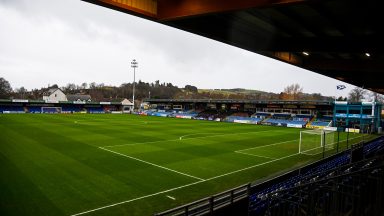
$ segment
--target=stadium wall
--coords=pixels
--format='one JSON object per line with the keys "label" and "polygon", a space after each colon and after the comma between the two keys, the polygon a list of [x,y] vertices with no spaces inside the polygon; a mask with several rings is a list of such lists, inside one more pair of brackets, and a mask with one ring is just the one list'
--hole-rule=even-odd
{"label": "stadium wall", "polygon": [[0,100],[0,113],[42,113],[42,107],[48,108],[51,107],[59,107],[62,113],[102,113],[117,112],[115,111],[121,112],[123,108],[122,102],[94,102],[62,101],[55,101],[33,100]]}

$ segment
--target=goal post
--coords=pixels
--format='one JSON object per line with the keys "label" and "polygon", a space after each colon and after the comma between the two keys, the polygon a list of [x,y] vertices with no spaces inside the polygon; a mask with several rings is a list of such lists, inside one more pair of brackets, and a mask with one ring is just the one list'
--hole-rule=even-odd
{"label": "goal post", "polygon": [[335,132],[333,131],[321,130],[302,130],[304,131],[300,131],[299,152],[301,154],[308,154],[312,155],[317,154],[323,152],[323,149],[329,150],[334,148],[336,143],[335,140]]}
{"label": "goal post", "polygon": [[41,107],[41,113],[61,113],[62,111],[62,107]]}

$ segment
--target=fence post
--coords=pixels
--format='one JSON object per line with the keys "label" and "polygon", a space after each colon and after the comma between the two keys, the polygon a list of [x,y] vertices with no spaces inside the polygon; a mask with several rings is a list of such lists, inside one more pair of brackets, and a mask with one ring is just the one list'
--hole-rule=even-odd
{"label": "fence post", "polygon": [[214,201],[213,203],[214,199],[214,196],[212,196],[209,198],[210,210],[210,215],[213,215],[214,205]]}
{"label": "fence post", "polygon": [[338,133],[337,146],[337,154],[339,151],[339,136],[340,132],[338,129],[337,133]]}
{"label": "fence post", "polygon": [[323,159],[325,156],[325,147],[326,143],[325,142],[325,137],[326,135],[324,131],[323,132]]}
{"label": "fence post", "polygon": [[347,128],[347,150],[349,147],[349,128]]}

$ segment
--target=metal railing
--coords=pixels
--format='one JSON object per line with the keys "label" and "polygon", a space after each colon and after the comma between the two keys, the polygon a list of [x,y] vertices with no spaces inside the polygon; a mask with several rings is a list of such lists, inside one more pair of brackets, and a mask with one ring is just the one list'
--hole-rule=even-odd
{"label": "metal railing", "polygon": [[159,213],[155,214],[155,216],[196,216],[209,214],[219,209],[232,204],[235,202],[248,197],[251,184],[247,184],[236,188],[223,192],[219,194],[215,195],[181,206]]}

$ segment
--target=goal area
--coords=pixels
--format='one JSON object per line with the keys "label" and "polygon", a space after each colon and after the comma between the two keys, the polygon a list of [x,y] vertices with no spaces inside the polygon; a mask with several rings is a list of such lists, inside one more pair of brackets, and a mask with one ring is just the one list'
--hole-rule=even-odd
{"label": "goal area", "polygon": [[303,130],[305,131],[300,131],[299,152],[301,154],[306,154],[313,155],[321,153],[325,150],[334,149],[336,143],[335,140],[335,132],[333,131],[321,130]]}
{"label": "goal area", "polygon": [[41,107],[41,113],[61,113],[62,111],[62,107]]}

